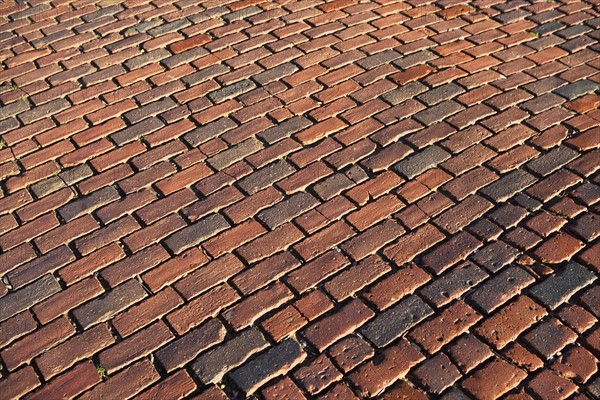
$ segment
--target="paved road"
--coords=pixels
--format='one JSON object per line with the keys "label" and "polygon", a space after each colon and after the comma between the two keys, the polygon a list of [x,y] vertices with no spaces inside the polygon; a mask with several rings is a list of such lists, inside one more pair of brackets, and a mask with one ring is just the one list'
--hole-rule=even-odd
{"label": "paved road", "polygon": [[600,397],[599,269],[600,13],[598,0],[573,1],[347,0],[262,1],[6,0],[0,3],[0,398],[167,399],[355,399],[584,399]]}

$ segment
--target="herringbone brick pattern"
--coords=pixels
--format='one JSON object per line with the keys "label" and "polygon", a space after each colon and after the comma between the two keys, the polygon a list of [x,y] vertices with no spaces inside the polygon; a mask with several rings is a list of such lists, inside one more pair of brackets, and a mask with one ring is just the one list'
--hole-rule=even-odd
{"label": "herringbone brick pattern", "polygon": [[165,399],[356,399],[583,399],[600,397],[600,299],[600,174],[600,12],[598,0],[472,0],[240,0],[100,0],[5,0],[0,3],[0,278],[0,398]]}

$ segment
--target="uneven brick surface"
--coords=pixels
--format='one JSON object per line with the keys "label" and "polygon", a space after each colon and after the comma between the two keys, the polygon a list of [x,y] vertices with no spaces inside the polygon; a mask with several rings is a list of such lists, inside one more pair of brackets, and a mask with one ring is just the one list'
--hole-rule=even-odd
{"label": "uneven brick surface", "polygon": [[599,398],[600,232],[600,4],[595,0],[364,0],[224,0],[96,1],[0,0],[0,398],[167,399],[573,399]]}

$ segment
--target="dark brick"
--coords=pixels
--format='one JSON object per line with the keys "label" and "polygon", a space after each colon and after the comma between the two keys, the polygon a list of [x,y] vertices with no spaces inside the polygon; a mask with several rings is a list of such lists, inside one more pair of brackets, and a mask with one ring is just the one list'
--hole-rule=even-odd
{"label": "dark brick", "polygon": [[470,263],[466,263],[451,270],[434,281],[419,291],[420,296],[432,303],[437,307],[440,307],[459,297],[466,292],[487,278],[488,274],[474,264]]}
{"label": "dark brick", "polygon": [[568,344],[574,342],[578,337],[576,333],[564,325],[559,320],[552,318],[544,321],[535,327],[524,336],[523,340],[539,353],[547,359],[549,359],[564,348]]}
{"label": "dark brick", "polygon": [[0,298],[0,322],[20,312],[29,308],[40,301],[51,296],[61,290],[60,286],[53,276],[48,274],[29,285],[22,288],[17,291]]}
{"label": "dark brick", "polygon": [[327,353],[332,357],[335,362],[344,372],[348,372],[360,364],[365,360],[372,357],[374,354],[374,350],[366,341],[359,337],[354,335],[350,335],[332,346],[331,346]]}
{"label": "dark brick", "polygon": [[303,116],[297,116],[292,118],[288,119],[283,122],[263,131],[256,135],[260,138],[266,141],[267,143],[272,144],[286,138],[290,137],[294,134],[310,126],[311,122]]}
{"label": "dark brick", "polygon": [[61,207],[57,211],[64,220],[68,222],[80,216],[90,212],[120,198],[120,196],[114,187],[105,187],[88,195]]}
{"label": "dark brick", "polygon": [[487,245],[477,252],[472,258],[474,262],[483,267],[488,271],[495,273],[506,265],[511,263],[519,254],[518,250],[501,241],[497,241]]}
{"label": "dark brick", "polygon": [[268,165],[256,171],[239,181],[239,186],[249,194],[253,194],[259,192],[259,191],[272,185],[276,182],[285,177],[290,175],[296,171],[290,164],[283,160],[279,160],[274,163]]}
{"label": "dark brick", "polygon": [[57,99],[42,105],[34,108],[28,111],[26,111],[18,115],[18,118],[25,124],[30,124],[43,118],[58,114],[61,111],[70,107],[69,102],[65,99]]}
{"label": "dark brick", "polygon": [[526,167],[533,172],[542,176],[546,176],[565,165],[579,156],[579,153],[565,146],[560,146],[548,153],[537,158],[527,163]]}
{"label": "dark brick", "polygon": [[164,244],[176,254],[180,253],[187,248],[194,246],[224,230],[230,227],[229,223],[225,219],[221,214],[213,214],[195,222],[191,225],[173,234],[166,239]]}
{"label": "dark brick", "polygon": [[229,99],[234,98],[242,94],[250,91],[256,87],[255,83],[249,79],[245,79],[230,85],[224,87],[218,90],[212,92],[207,95],[213,102],[218,103],[222,102]]}
{"label": "dark brick", "polygon": [[270,349],[253,360],[245,364],[241,367],[230,374],[231,378],[240,389],[247,394],[251,394],[261,385],[278,376],[286,374],[290,370],[306,358],[306,354],[298,343],[292,339],[288,339],[283,342]]}
{"label": "dark brick", "polygon": [[253,328],[246,330],[220,346],[213,349],[199,356],[191,365],[191,369],[195,375],[202,383],[206,384],[219,381],[225,373],[242,364],[253,354],[268,346],[268,343],[260,332]]}
{"label": "dark brick", "polygon": [[550,276],[530,289],[530,294],[544,305],[553,310],[570,299],[572,295],[584,287],[592,283],[596,278],[593,273],[578,263],[571,262],[558,272]]}
{"label": "dark brick", "polygon": [[314,191],[320,198],[324,200],[328,200],[334,197],[343,191],[355,185],[356,184],[345,175],[341,173],[337,173],[328,177],[314,186]]}
{"label": "dark brick", "polygon": [[450,386],[461,377],[461,373],[446,355],[442,353],[439,353],[432,358],[426,361],[417,368],[415,369],[413,373],[419,383],[429,392],[436,394],[441,394],[446,388]]}
{"label": "dark brick", "polygon": [[594,92],[600,88],[600,84],[587,79],[583,79],[574,83],[569,84],[553,91],[555,93],[570,100],[573,100],[585,94]]}
{"label": "dark brick", "polygon": [[84,329],[108,319],[118,312],[127,308],[136,302],[147,296],[146,292],[140,284],[134,279],[132,279],[114,288],[110,291],[99,297],[73,310],[73,315]]}
{"label": "dark brick", "polygon": [[422,93],[427,91],[427,86],[419,82],[412,82],[398,88],[388,92],[381,96],[383,99],[392,105],[397,105],[414,98],[418,95]]}
{"label": "dark brick", "polygon": [[536,182],[536,178],[530,174],[523,170],[518,169],[504,176],[499,180],[485,187],[480,192],[497,202],[503,202],[507,200],[524,189]]}
{"label": "dark brick", "polygon": [[427,91],[424,93],[419,95],[417,98],[422,101],[429,106],[451,99],[457,96],[465,91],[463,88],[456,84],[452,83],[446,84]]}
{"label": "dark brick", "polygon": [[489,313],[519,293],[522,289],[535,282],[535,278],[520,268],[515,266],[511,266],[506,268],[496,275],[477,287],[475,291],[469,295],[468,299],[476,305],[482,310]]}
{"label": "dark brick", "polygon": [[430,126],[437,122],[439,122],[452,115],[466,108],[455,101],[449,100],[433,106],[428,107],[427,109],[420,112],[415,115],[414,118],[425,125]]}
{"label": "dark brick", "polygon": [[413,295],[404,300],[380,314],[372,321],[359,330],[363,335],[378,347],[384,347],[412,327],[416,325],[422,320],[433,313],[432,309],[416,295]]}
{"label": "dark brick", "polygon": [[257,217],[271,229],[273,229],[318,205],[319,201],[307,192],[303,192],[294,195],[270,208],[267,209],[259,213]]}
{"label": "dark brick", "polygon": [[234,128],[237,126],[230,118],[222,118],[218,120],[205,125],[190,132],[184,135],[183,138],[186,142],[195,147],[217,137],[225,132]]}
{"label": "dark brick", "polygon": [[394,165],[393,169],[407,179],[411,179],[436,166],[446,160],[450,158],[451,155],[439,147],[437,146],[429,146],[421,151]]}

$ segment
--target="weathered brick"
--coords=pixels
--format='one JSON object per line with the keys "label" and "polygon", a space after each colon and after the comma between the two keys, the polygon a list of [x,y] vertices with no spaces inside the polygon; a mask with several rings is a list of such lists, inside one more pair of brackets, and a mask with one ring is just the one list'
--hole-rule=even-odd
{"label": "weathered brick", "polygon": [[378,347],[384,347],[401,335],[413,326],[418,324],[422,320],[433,313],[432,309],[416,295],[412,295],[399,303],[380,314],[372,321],[365,325],[359,332],[363,335]]}
{"label": "weathered brick", "polygon": [[281,160],[271,164],[256,171],[243,179],[239,182],[239,186],[246,192],[251,195],[256,193],[264,189],[283,178],[292,174],[295,170],[292,166],[285,161]]}
{"label": "weathered brick", "polygon": [[160,346],[174,338],[173,334],[164,322],[159,321],[140,331],[120,342],[99,353],[98,358],[100,364],[110,373],[127,365],[159,348]]}
{"label": "weathered brick", "polygon": [[85,393],[80,398],[90,400],[98,398],[103,398],[115,396],[123,399],[133,397],[142,390],[160,379],[160,376],[149,360],[143,359],[113,376],[108,380],[96,386],[91,390]]}
{"label": "weathered brick", "polygon": [[439,277],[433,282],[421,289],[419,293],[423,298],[439,307],[444,305],[457,298],[488,277],[486,273],[475,265],[467,262],[453,269]]}
{"label": "weathered brick", "polygon": [[327,356],[321,355],[294,373],[294,377],[298,380],[300,384],[306,391],[312,395],[314,395],[322,391],[332,383],[341,379],[342,375],[331,362]]}
{"label": "weathered brick", "polygon": [[83,359],[90,357],[97,352],[113,343],[114,339],[109,330],[107,324],[101,324],[90,329],[76,336],[43,354],[36,359],[36,364],[42,375],[47,380],[67,369],[72,365]]}
{"label": "weathered brick", "polygon": [[520,293],[521,290],[535,281],[535,279],[522,269],[515,266],[504,268],[500,273],[499,273],[478,287],[473,293],[468,296],[469,300],[482,310],[488,313],[492,311],[507,301],[514,296]]}
{"label": "weathered brick", "polygon": [[41,383],[33,367],[31,366],[27,366],[15,372],[8,376],[0,382],[0,389],[5,397],[9,398],[18,398],[26,394],[42,384]]}
{"label": "weathered brick", "polygon": [[594,274],[579,264],[574,262],[570,262],[557,273],[548,277],[543,281],[533,286],[529,292],[534,298],[547,307],[553,310],[570,299],[570,297],[582,288],[592,283],[595,279]]}
{"label": "weathered brick", "polygon": [[88,361],[77,365],[77,366],[54,379],[43,387],[28,396],[28,399],[42,400],[47,398],[56,393],[60,393],[66,397],[74,397],[102,381],[92,361]]}
{"label": "weathered brick", "polygon": [[346,257],[335,250],[330,251],[310,261],[286,276],[286,282],[301,293],[310,289],[320,282],[348,265],[349,261]]}
{"label": "weathered brick", "polygon": [[437,146],[430,146],[421,151],[394,165],[393,169],[407,179],[411,179],[436,166],[451,157],[450,154]]}
{"label": "weathered brick", "polygon": [[504,202],[519,192],[536,182],[536,178],[522,169],[518,169],[502,177],[498,180],[492,183],[481,190],[481,193],[489,197],[496,202]]}
{"label": "weathered brick", "polygon": [[73,310],[73,315],[84,329],[108,319],[118,312],[127,308],[134,303],[146,297],[146,293],[141,285],[135,280],[129,280],[106,293],[102,296],[80,306]]}
{"label": "weathered brick", "polygon": [[319,204],[318,200],[308,193],[304,192],[296,194],[272,207],[262,211],[257,216],[264,224],[271,229],[274,229],[284,223],[288,222],[295,217],[314,207]]}
{"label": "weathered brick", "polygon": [[271,310],[276,308],[293,297],[292,293],[285,285],[278,282],[257,292],[250,297],[246,298],[223,313],[223,317],[238,331],[250,325],[261,316]]}
{"label": "weathered brick", "polygon": [[166,314],[183,303],[181,298],[172,288],[168,287],[155,295],[115,316],[111,321],[113,326],[123,338],[128,336]]}
{"label": "weathered brick", "polygon": [[429,392],[436,394],[440,394],[448,387],[461,377],[461,373],[445,354],[439,352],[436,356],[426,361],[414,371],[414,375],[419,383]]}
{"label": "weathered brick", "polygon": [[101,294],[103,290],[102,286],[95,277],[90,277],[72,285],[37,304],[32,309],[39,321],[44,324],[69,311],[83,303]]}
{"label": "weathered brick", "polygon": [[3,321],[15,315],[20,312],[25,310],[42,300],[51,296],[61,290],[60,286],[51,274],[47,274],[34,282],[10,294],[0,298],[0,321]]}
{"label": "weathered brick", "polygon": [[521,295],[514,301],[498,310],[495,314],[483,321],[475,330],[483,339],[498,349],[501,349],[514,340],[519,334],[539,320],[547,313],[543,308],[526,296]]}
{"label": "weathered brick", "polygon": [[75,259],[75,258],[71,250],[66,246],[62,246],[44,255],[36,258],[8,273],[8,277],[11,283],[15,288],[19,288],[43,276],[49,272],[52,272],[66,265]]}
{"label": "weathered brick", "polygon": [[68,222],[82,215],[120,198],[118,192],[112,187],[106,187],[89,195],[79,199],[64,206],[60,207],[57,211],[66,222]]}
{"label": "weathered brick", "polygon": [[206,384],[218,381],[222,378],[225,373],[242,364],[253,354],[268,346],[268,342],[264,338],[260,332],[253,327],[242,332],[237,336],[217,347],[201,355],[190,365],[193,372],[200,381]]}
{"label": "weathered brick", "polygon": [[334,313],[308,327],[303,333],[303,336],[320,351],[328,347],[342,337],[356,329],[369,319],[374,316],[373,312],[359,300],[354,299]]}
{"label": "weathered brick", "polygon": [[500,396],[517,386],[527,375],[524,371],[498,358],[493,360],[461,383],[462,388],[475,397],[483,399],[492,399]]}
{"label": "weathered brick", "polygon": [[303,238],[304,236],[295,226],[290,223],[286,223],[276,228],[272,231],[242,246],[238,250],[238,254],[245,260],[250,263],[263,259],[289,247],[289,246]]}
{"label": "weathered brick", "polygon": [[523,337],[523,340],[545,358],[548,359],[552,358],[555,354],[563,349],[566,345],[575,341],[578,337],[576,333],[555,318],[550,318],[537,325]]}
{"label": "weathered brick", "polygon": [[283,342],[270,349],[253,360],[245,364],[230,374],[231,378],[242,391],[248,394],[252,394],[256,389],[266,382],[278,376],[285,374],[295,366],[300,363],[306,358],[306,354],[298,343],[292,339],[288,339]]}
{"label": "weathered brick", "polygon": [[434,250],[422,257],[422,262],[424,266],[432,270],[437,275],[438,275],[451,266],[461,260],[464,260],[467,256],[475,251],[482,246],[482,242],[472,235],[466,232],[462,232],[452,237],[452,238],[448,241],[438,246]]}
{"label": "weathered brick", "polygon": [[400,340],[397,345],[391,346],[383,350],[370,361],[349,374],[349,378],[358,388],[361,394],[366,397],[374,397],[397,380],[403,378],[409,369],[424,359],[424,356],[414,347],[405,340]]}
{"label": "weathered brick", "polygon": [[37,330],[14,343],[9,347],[3,350],[0,354],[7,369],[11,371],[23,364],[28,362],[38,355],[59,344],[75,333],[75,329],[66,317],[62,317]]}
{"label": "weathered brick", "polygon": [[165,241],[166,246],[176,254],[180,253],[186,249],[195,245],[228,228],[230,224],[219,214],[213,214],[200,220],[168,237]]}

